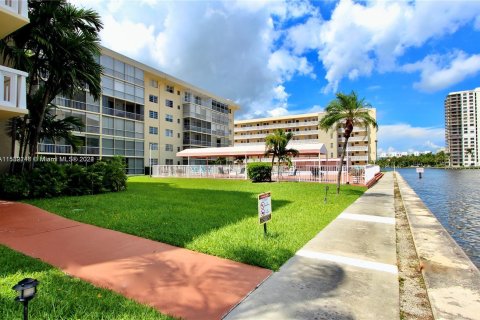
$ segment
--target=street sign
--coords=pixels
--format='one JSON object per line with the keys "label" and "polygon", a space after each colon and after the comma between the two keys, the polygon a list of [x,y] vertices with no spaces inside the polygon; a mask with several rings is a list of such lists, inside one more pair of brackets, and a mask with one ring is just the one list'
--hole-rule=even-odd
{"label": "street sign", "polygon": [[272,216],[271,196],[271,192],[267,192],[258,195],[258,209],[259,223],[262,224],[266,223],[267,221],[271,220]]}
{"label": "street sign", "polygon": [[416,172],[419,173],[424,173],[424,168],[416,168]]}

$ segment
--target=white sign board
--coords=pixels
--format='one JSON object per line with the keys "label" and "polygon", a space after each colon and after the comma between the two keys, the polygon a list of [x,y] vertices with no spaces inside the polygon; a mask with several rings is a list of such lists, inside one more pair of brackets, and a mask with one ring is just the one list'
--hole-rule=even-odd
{"label": "white sign board", "polygon": [[271,220],[272,216],[271,195],[270,191],[266,193],[263,193],[258,195],[258,209],[259,223],[261,224],[265,223],[270,220]]}
{"label": "white sign board", "polygon": [[416,168],[416,172],[419,173],[424,173],[424,168]]}

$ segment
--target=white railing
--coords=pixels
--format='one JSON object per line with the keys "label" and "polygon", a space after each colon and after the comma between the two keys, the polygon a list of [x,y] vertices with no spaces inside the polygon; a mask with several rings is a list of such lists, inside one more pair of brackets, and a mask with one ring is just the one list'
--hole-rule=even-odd
{"label": "white railing", "polygon": [[352,161],[368,161],[368,156],[349,156],[349,159]]}
{"label": "white railing", "polygon": [[[234,136],[234,139],[239,140],[243,139],[260,138],[264,138],[269,134],[265,133],[261,133],[263,134],[256,134],[242,135],[238,135],[238,134]],[[295,136],[306,135],[316,135],[320,132],[317,130],[312,130],[308,131],[297,131],[293,132]]]}
{"label": "white railing", "polygon": [[[347,152],[356,151],[368,151],[368,146],[348,146],[347,148]],[[339,148],[339,152],[342,152],[343,150],[343,148]]]}
{"label": "white railing", "polygon": [[[350,142],[361,141],[369,141],[368,136],[353,136],[355,137],[350,137],[348,141]],[[339,139],[340,142],[344,142],[345,140],[345,138],[343,137]]]}
{"label": "white railing", "polygon": [[372,180],[375,176],[376,174],[380,172],[380,167],[377,165],[367,165],[365,168],[365,180],[364,178],[365,184],[366,184]]}
{"label": "white railing", "polygon": [[[321,142],[317,139],[306,139],[302,140],[291,140],[289,143],[289,147],[290,145],[301,144],[312,144],[319,143]],[[265,142],[244,143],[237,142],[235,144],[236,146],[243,145],[247,145],[251,146],[256,145],[265,145]]]}
{"label": "white railing", "polygon": [[258,126],[254,125],[247,127],[240,127],[234,128],[235,133],[236,132],[245,131],[262,130],[266,129],[289,128],[296,128],[304,126],[316,126],[318,127],[319,122],[317,121],[311,121],[303,122],[299,121],[301,122],[289,123],[282,123]]}
{"label": "white railing", "polygon": [[8,107],[16,108],[21,109],[26,109],[26,78],[28,75],[28,73],[0,65],[0,105]]}
{"label": "white railing", "polygon": [[28,4],[27,0],[1,0],[0,3],[0,7],[4,8],[5,9],[21,16],[24,18],[28,19]]}
{"label": "white railing", "polygon": [[[239,165],[152,165],[152,176],[156,177],[202,178],[223,179],[248,179],[246,165],[242,164]],[[277,181],[315,182],[324,183],[336,183],[338,175],[338,165],[318,165],[318,162],[312,160],[312,164],[294,165],[290,167],[281,165],[280,169],[275,165],[272,170],[272,180]],[[352,184],[365,185],[366,180],[365,177],[365,166],[343,166],[342,170],[341,181],[342,184]]]}

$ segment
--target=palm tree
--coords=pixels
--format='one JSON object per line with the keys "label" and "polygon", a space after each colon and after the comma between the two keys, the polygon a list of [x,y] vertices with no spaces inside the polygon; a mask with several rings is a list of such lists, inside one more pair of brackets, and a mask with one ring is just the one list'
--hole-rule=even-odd
{"label": "palm tree", "polygon": [[343,145],[341,157],[338,171],[337,182],[337,194],[340,194],[340,182],[342,171],[343,162],[345,157],[349,139],[352,133],[354,126],[363,126],[367,128],[372,126],[376,129],[378,129],[377,121],[369,114],[370,103],[365,102],[365,98],[359,99],[356,93],[352,90],[351,94],[337,93],[335,100],[331,101],[325,110],[326,112],[325,116],[320,120],[319,125],[320,128],[326,131],[333,129],[344,128],[344,135],[345,141]]}
{"label": "palm tree", "polygon": [[57,119],[57,115],[52,113],[50,107],[44,118],[42,129],[39,142],[47,138],[55,143],[61,139],[63,139],[67,145],[71,146],[73,151],[77,151],[82,144],[82,140],[78,137],[73,134],[72,131],[78,131],[84,128],[84,124],[80,118],[72,116],[68,116],[62,119]]}
{"label": "palm tree", "polygon": [[[30,126],[23,126],[24,130],[21,134],[28,138],[29,153],[32,158],[36,155],[37,145],[41,138],[41,133],[48,105],[57,95],[72,96],[80,90],[87,90],[95,99],[99,99],[101,95],[100,78],[102,69],[97,60],[100,55],[99,38],[98,34],[102,27],[100,16],[93,10],[76,8],[65,0],[51,1],[41,1],[29,0],[29,15],[30,23],[16,31],[0,41],[0,55],[16,68],[29,71],[27,90],[27,107],[29,111]],[[29,167],[34,167],[32,161]]]}
{"label": "palm tree", "polygon": [[[287,162],[290,166],[291,162],[290,157],[292,156],[294,157],[298,155],[298,150],[291,148],[287,148],[288,142],[294,137],[292,132],[285,133],[282,129],[276,129],[273,134],[268,135],[265,140],[265,145],[266,149],[265,154],[267,156],[272,154],[272,169],[275,161],[275,157],[279,158],[278,159],[277,164],[277,171],[279,175],[280,162]],[[276,180],[279,181],[279,179]]]}

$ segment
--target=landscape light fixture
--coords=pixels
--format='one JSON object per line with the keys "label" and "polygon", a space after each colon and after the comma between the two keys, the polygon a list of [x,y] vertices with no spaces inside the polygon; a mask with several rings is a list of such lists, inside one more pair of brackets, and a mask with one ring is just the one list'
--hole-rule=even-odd
{"label": "landscape light fixture", "polygon": [[28,302],[35,297],[37,290],[36,288],[39,283],[36,279],[25,278],[12,287],[13,290],[17,291],[17,296],[14,300],[23,303],[24,308],[23,309],[23,319],[28,320]]}

